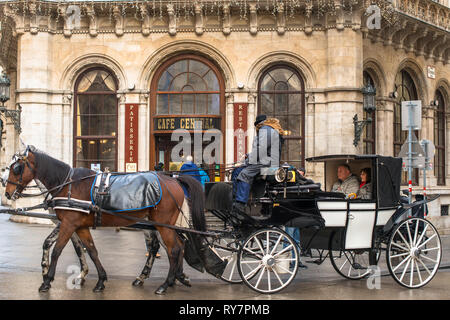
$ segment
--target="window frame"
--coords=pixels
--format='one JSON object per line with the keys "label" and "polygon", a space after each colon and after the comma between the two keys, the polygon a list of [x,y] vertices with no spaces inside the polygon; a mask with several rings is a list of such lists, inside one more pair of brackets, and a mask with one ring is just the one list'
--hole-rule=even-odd
{"label": "window frame", "polygon": [[[435,93],[435,100],[439,101],[438,106],[434,109],[433,129],[435,150],[434,165],[434,174],[436,178],[436,182],[438,186],[446,186],[446,129],[447,117],[445,112],[446,108],[444,95],[440,89],[437,89]],[[436,134],[440,132],[438,131],[443,131],[443,139],[442,144],[439,144],[439,139]],[[443,174],[444,175],[440,176],[438,167],[443,167]],[[443,151],[443,157],[439,157],[439,151]],[[439,124],[443,125],[440,128]],[[437,123],[438,127],[435,127]]]}
{"label": "window frame", "polygon": [[[77,142],[84,140],[92,140],[97,142],[101,140],[110,140],[115,142],[115,151],[114,158],[115,168],[110,168],[111,171],[118,171],[118,148],[119,112],[119,100],[117,97],[117,91],[119,87],[117,78],[112,71],[104,67],[98,66],[96,67],[88,68],[80,74],[75,82],[74,88],[73,121],[73,158],[72,156],[73,167],[76,167],[77,163]],[[116,134],[115,136],[105,135],[82,135],[78,136],[77,133],[78,125],[77,127],[78,107],[78,97],[80,96],[107,95],[114,95],[116,104],[116,115],[115,120]],[[112,78],[113,78],[115,86],[115,91],[96,91],[78,92],[78,88],[81,81],[86,75],[93,71],[103,71],[109,73]],[[97,161],[101,159],[93,159]]]}
{"label": "window frame", "polygon": [[[299,161],[302,167],[305,167],[305,113],[306,109],[305,104],[306,104],[305,97],[305,83],[301,73],[291,66],[287,64],[277,64],[269,67],[263,71],[258,81],[257,92],[257,115],[263,114],[261,113],[262,104],[261,99],[263,94],[270,94],[274,95],[278,93],[288,94],[288,102],[289,100],[289,94],[300,94],[301,98],[301,106],[300,110],[301,122],[301,129],[300,136],[284,136],[284,149],[290,140],[297,140],[301,142],[301,158],[297,160],[281,159],[279,161]],[[262,83],[266,76],[272,71],[278,69],[286,69],[292,72],[297,76],[299,80],[301,85],[301,91],[277,90],[261,90]],[[266,114],[269,118],[269,116],[276,117],[276,115],[272,115]],[[289,111],[285,115],[289,117]],[[299,116],[296,113],[295,116]]]}

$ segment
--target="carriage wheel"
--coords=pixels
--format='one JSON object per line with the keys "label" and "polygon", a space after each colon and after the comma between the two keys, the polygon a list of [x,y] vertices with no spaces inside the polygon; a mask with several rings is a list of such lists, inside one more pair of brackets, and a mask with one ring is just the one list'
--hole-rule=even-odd
{"label": "carriage wheel", "polygon": [[228,261],[227,266],[226,266],[222,275],[220,278],[224,281],[229,283],[234,284],[242,283],[243,281],[239,273],[237,265],[238,256],[238,252],[239,248],[237,243],[235,241],[228,239],[221,238],[212,245],[212,249],[223,259],[227,259]]}
{"label": "carriage wheel", "polygon": [[371,273],[370,265],[379,260],[380,254],[379,250],[364,249],[356,250],[342,250],[333,252],[332,248],[332,244],[334,239],[337,235],[337,233],[333,233],[330,239],[329,251],[329,255],[332,265],[336,272],[345,278],[352,280],[359,280],[364,278],[370,275]]}
{"label": "carriage wheel", "polygon": [[295,277],[298,269],[298,259],[299,255],[297,246],[294,241],[290,236],[280,229],[273,228],[259,230],[248,237],[238,254],[238,271],[244,283],[252,289],[260,293],[270,294],[278,292],[288,286]]}
{"label": "carriage wheel", "polygon": [[419,288],[430,282],[436,273],[440,264],[442,253],[441,241],[438,233],[435,227],[428,221],[422,218],[409,218],[397,226],[392,233],[387,247],[386,258],[389,271],[393,278],[401,285],[408,288]]}

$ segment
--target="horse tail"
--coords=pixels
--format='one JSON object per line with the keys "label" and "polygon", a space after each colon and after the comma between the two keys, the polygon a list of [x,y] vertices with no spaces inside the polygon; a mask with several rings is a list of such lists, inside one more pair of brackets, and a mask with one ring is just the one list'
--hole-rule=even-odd
{"label": "horse tail", "polygon": [[203,188],[201,183],[197,180],[187,175],[183,175],[176,178],[181,184],[181,185],[187,189],[189,203],[189,207],[191,212],[192,221],[195,229],[201,231],[206,231],[206,221],[204,212],[205,210],[205,198]]}

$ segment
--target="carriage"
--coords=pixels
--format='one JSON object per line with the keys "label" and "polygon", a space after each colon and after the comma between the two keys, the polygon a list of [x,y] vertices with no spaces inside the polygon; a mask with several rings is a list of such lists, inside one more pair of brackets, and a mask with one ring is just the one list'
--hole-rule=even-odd
{"label": "carriage", "polygon": [[[425,199],[419,194],[411,205],[406,198],[401,196],[400,189],[402,165],[401,159],[376,155],[331,155],[309,158],[310,162],[323,163],[324,185],[308,180],[298,179],[298,172],[288,165],[273,169],[272,173],[260,177],[254,182],[246,216],[234,216],[231,211],[232,195],[232,185],[226,182],[210,183],[206,189],[206,209],[222,220],[227,234],[212,243],[213,249],[228,262],[221,278],[230,283],[244,283],[256,292],[269,294],[277,292],[287,287],[296,276],[299,255],[312,256],[316,264],[321,264],[329,258],[334,269],[343,277],[355,280],[370,276],[378,263],[382,252],[386,253],[387,268],[395,281],[406,288],[419,288],[431,281],[439,267],[442,251],[439,235],[436,229],[424,216],[427,202],[434,200],[436,196]],[[331,192],[331,185],[335,181],[338,166],[344,163],[349,165],[354,173],[364,168],[371,167],[372,199],[350,199],[341,193]],[[301,250],[283,228],[287,227],[299,227],[301,236]]]}
{"label": "carriage", "polygon": [[[206,271],[230,283],[243,283],[259,293],[271,294],[286,288],[296,277],[300,253],[317,252],[315,263],[322,264],[328,257],[337,272],[348,279],[361,279],[370,275],[373,266],[377,265],[382,252],[386,252],[386,262],[392,277],[401,285],[408,288],[419,288],[430,282],[439,268],[442,252],[440,237],[435,227],[425,218],[426,204],[436,198],[416,196],[416,201],[410,204],[400,194],[402,159],[375,155],[343,155],[314,157],[306,160],[323,163],[324,185],[302,177],[296,169],[286,164],[278,168],[267,168],[253,183],[251,197],[245,215],[232,212],[233,190],[231,182],[216,182],[207,184],[204,199],[200,183],[189,177],[173,178],[166,174],[157,175],[151,171],[133,175],[104,173],[98,174],[83,168],[73,168],[29,146],[23,153],[15,155],[2,182],[7,185],[5,193],[11,200],[26,195],[21,193],[34,178],[43,183],[46,199],[42,204],[27,208],[4,210],[5,214],[24,214],[34,208],[55,209],[56,215],[34,214],[38,216],[61,220],[66,217],[61,226],[65,238],[58,237],[59,225],[43,243],[49,248],[56,241],[50,266],[43,260],[43,283],[39,291],[47,291],[54,276],[57,259],[72,233],[76,232],[87,249],[97,268],[99,280],[93,291],[103,291],[106,274],[100,262],[88,228],[99,226],[129,226],[142,229],[158,230],[171,253],[168,278],[155,292],[161,294],[177,280],[186,285],[190,285],[182,269],[182,252],[188,264],[201,271]],[[372,199],[348,199],[344,194],[329,191],[338,165],[348,163],[354,172],[367,167],[371,168]],[[172,224],[182,211],[179,205],[186,198],[180,185],[187,189],[193,226],[188,228]],[[141,275],[133,284],[140,286],[149,275],[159,244],[155,235],[151,241],[148,258]],[[204,215],[205,208],[223,222],[221,230],[206,230]],[[301,229],[301,251],[294,240],[284,231],[283,227],[295,227]],[[131,203],[130,209],[124,208],[127,193],[134,202],[136,195],[146,193],[151,197],[140,199],[140,208]],[[117,210],[105,210],[104,199],[115,199]],[[116,193],[112,192],[113,187],[106,187],[105,181],[116,181]],[[101,202],[92,200],[94,190],[100,196]],[[134,183],[135,191],[130,190],[130,181]]]}

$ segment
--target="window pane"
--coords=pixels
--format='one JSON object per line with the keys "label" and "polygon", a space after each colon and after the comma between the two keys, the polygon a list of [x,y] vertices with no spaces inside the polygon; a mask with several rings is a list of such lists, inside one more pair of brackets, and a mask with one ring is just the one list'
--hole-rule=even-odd
{"label": "window pane", "polygon": [[170,84],[173,78],[171,74],[169,72],[165,71],[162,75],[159,81],[158,86],[158,90],[161,91],[168,91],[169,89]]}
{"label": "window pane", "polygon": [[279,81],[286,82],[292,76],[293,72],[290,70],[283,68],[277,68],[277,69],[270,71],[270,75],[271,75],[275,82],[281,82]]}
{"label": "window pane", "polygon": [[77,144],[76,167],[84,167],[90,169],[92,164],[100,163],[102,172],[107,166],[110,171],[117,171],[115,159],[116,155],[116,145],[115,140],[111,139],[94,139],[92,140],[78,140]]}
{"label": "window pane", "polygon": [[261,97],[260,101],[261,103],[261,114],[272,115],[274,114],[274,110],[273,95],[271,94],[262,94]]}
{"label": "window pane", "polygon": [[187,84],[187,73],[184,73],[179,75],[174,78],[170,87],[170,91],[180,92],[183,91],[183,87]]}
{"label": "window pane", "polygon": [[289,113],[292,114],[301,114],[302,110],[302,95],[300,94],[290,94],[289,97]]}
{"label": "window pane", "polygon": [[269,75],[271,74],[266,74],[266,75],[263,79],[261,83],[261,87],[260,90],[263,91],[272,91],[274,90],[275,82],[271,76]]}
{"label": "window pane", "polygon": [[220,89],[218,80],[215,74],[211,69],[203,78],[205,82],[208,86],[208,90],[211,91],[219,91]]}
{"label": "window pane", "polygon": [[205,64],[196,60],[189,60],[189,71],[195,73],[200,77],[203,77],[210,68]]}
{"label": "window pane", "polygon": [[87,114],[89,113],[89,96],[83,95],[78,95],[77,98],[77,113],[78,115]]}
{"label": "window pane", "polygon": [[289,87],[290,92],[291,91],[301,91],[302,89],[301,82],[297,75],[295,74],[294,73],[288,81]]}
{"label": "window pane", "polygon": [[89,115],[84,115],[82,116],[78,116],[77,119],[77,136],[88,135],[89,135]]}
{"label": "window pane", "polygon": [[116,121],[117,117],[114,115],[91,115],[89,121],[89,135],[104,135],[111,136],[114,134],[112,133],[116,131]]}
{"label": "window pane", "polygon": [[207,101],[208,95],[204,94],[196,94],[195,100],[196,99],[195,113],[198,114],[206,114],[207,112]]}
{"label": "window pane", "polygon": [[290,130],[292,136],[301,136],[302,133],[301,130],[302,116],[298,115],[288,116],[288,122],[289,124],[287,128],[283,128],[286,130]]}
{"label": "window pane", "polygon": [[181,114],[181,94],[172,94],[170,95],[169,96],[169,101],[170,105],[169,114]]}
{"label": "window pane", "polygon": [[197,75],[193,73],[189,73],[189,75],[188,84],[194,89],[191,91],[207,91],[207,86],[203,79],[201,78]]}
{"label": "window pane", "polygon": [[176,62],[167,68],[167,71],[174,77],[183,72],[187,72],[187,60],[181,60],[177,62]]}
{"label": "window pane", "polygon": [[103,98],[104,100],[103,109],[102,113],[107,114],[113,115],[117,115],[117,97],[114,95],[104,95]]}
{"label": "window pane", "polygon": [[182,113],[186,115],[194,114],[194,95],[192,94],[182,94]]}
{"label": "window pane", "polygon": [[275,115],[283,114],[287,114],[288,112],[288,94],[275,94]]}
{"label": "window pane", "polygon": [[168,114],[169,110],[168,95],[169,94],[158,94],[157,97],[157,114]]}
{"label": "window pane", "polygon": [[209,94],[209,106],[208,108],[209,112],[207,113],[214,115],[220,115],[220,95],[218,94]]}
{"label": "window pane", "polygon": [[287,142],[289,150],[289,160],[297,160],[297,161],[301,159],[301,140],[297,139],[288,139]]}

